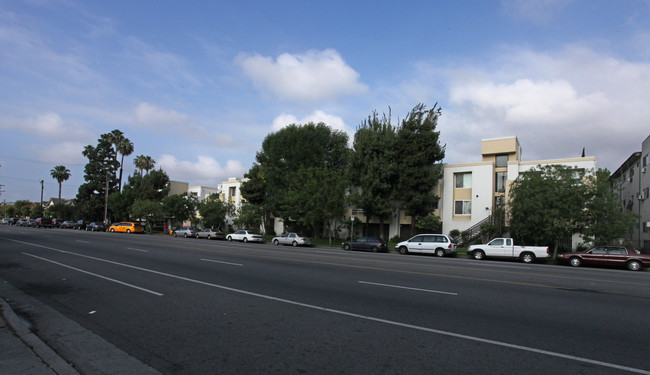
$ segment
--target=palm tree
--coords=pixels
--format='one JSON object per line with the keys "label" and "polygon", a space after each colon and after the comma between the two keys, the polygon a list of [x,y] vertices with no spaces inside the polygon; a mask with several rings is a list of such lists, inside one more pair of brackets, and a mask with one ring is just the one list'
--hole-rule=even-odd
{"label": "palm tree", "polygon": [[120,169],[118,180],[118,191],[121,191],[121,185],[123,174],[123,167],[124,157],[130,155],[134,150],[134,146],[132,141],[125,137],[123,132],[118,129],[114,129],[111,133],[108,134],[110,142],[115,146],[115,154],[114,158],[116,162],[118,154],[121,154]]}
{"label": "palm tree", "polygon": [[58,165],[53,168],[50,172],[51,172],[52,179],[53,178],[57,180],[59,185],[59,192],[58,196],[59,200],[59,204],[61,204],[61,198],[62,182],[68,180],[70,176],[70,170],[66,168],[66,167],[62,165]]}
{"label": "palm tree", "polygon": [[148,172],[147,173],[155,167],[155,160],[153,160],[150,156],[140,155],[135,157],[134,162],[135,167],[139,170],[141,176],[143,172],[144,171]]}

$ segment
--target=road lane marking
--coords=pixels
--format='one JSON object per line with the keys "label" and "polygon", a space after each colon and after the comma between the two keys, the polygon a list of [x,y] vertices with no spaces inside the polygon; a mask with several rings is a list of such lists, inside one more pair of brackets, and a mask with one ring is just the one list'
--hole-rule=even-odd
{"label": "road lane marking", "polygon": [[26,242],[11,239],[9,240],[68,254],[91,259],[117,265],[175,279],[198,284],[232,292],[260,298],[306,308],[385,324],[405,328],[471,341],[483,343],[512,349],[585,363],[646,375],[650,375],[650,371],[615,364],[541,349],[473,336],[404,323],[325,307],[286,299],[216,284],[158,271],[86,255]]}
{"label": "road lane marking", "polygon": [[230,265],[237,266],[243,266],[243,264],[234,263],[221,261],[214,260],[208,259],[201,259],[201,261],[212,262],[217,263]]}
{"label": "road lane marking", "polygon": [[135,248],[127,247],[127,249],[141,252],[149,252],[149,250]]}
{"label": "road lane marking", "polygon": [[385,284],[370,282],[363,281],[359,281],[359,283],[364,284],[379,286],[394,288],[404,289],[418,291],[433,293],[440,294],[452,295],[456,296],[459,294],[457,293],[440,291],[424,289],[409,287],[393,285]]}
{"label": "road lane marking", "polygon": [[75,241],[77,242],[89,244],[90,242],[91,241],[77,240]]}
{"label": "road lane marking", "polygon": [[163,296],[163,294],[147,289],[131,284],[114,279],[94,273],[68,265],[55,261],[28,253],[22,252],[22,254],[42,260],[48,262],[64,267],[83,273],[93,276],[116,283],[139,290],[159,296]]}

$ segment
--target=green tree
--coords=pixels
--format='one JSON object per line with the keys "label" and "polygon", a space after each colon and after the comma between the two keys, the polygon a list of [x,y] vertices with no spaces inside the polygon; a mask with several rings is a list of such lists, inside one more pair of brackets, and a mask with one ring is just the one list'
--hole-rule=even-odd
{"label": "green tree", "polygon": [[[183,221],[194,218],[199,204],[198,199],[195,195],[184,193],[182,194],[176,194],[167,196],[162,200],[165,217],[171,219],[174,226],[180,227]],[[216,193],[210,196],[217,196]]]}
{"label": "green tree", "polygon": [[351,181],[356,189],[350,199],[353,204],[363,210],[366,217],[366,227],[371,216],[378,216],[380,223],[380,237],[385,239],[384,230],[384,221],[392,216],[395,209],[395,195],[399,179],[399,173],[396,149],[396,129],[390,124],[390,112],[388,117],[384,114],[381,118],[376,111],[363,122],[355,134],[353,148],[353,154],[351,158]]}
{"label": "green tree", "polygon": [[131,213],[130,209],[136,200],[149,200],[161,203],[169,192],[169,177],[163,170],[156,170],[146,175],[136,174],[129,177],[121,192],[116,192],[108,196],[108,206],[111,216],[119,220],[129,220]]}
{"label": "green tree", "polygon": [[585,226],[582,233],[584,239],[597,245],[604,245],[613,243],[614,241],[622,238],[624,234],[630,234],[637,219],[637,215],[627,210],[622,209],[618,197],[618,193],[611,190],[609,180],[611,174],[609,170],[605,169],[599,169],[595,175],[588,176],[585,184],[587,191],[587,200],[584,212],[585,216]]}
{"label": "green tree", "polygon": [[263,209],[259,206],[248,203],[243,203],[239,208],[237,212],[237,217],[234,221],[235,225],[240,228],[245,228],[257,232],[262,225],[263,221]]}
{"label": "green tree", "polygon": [[112,146],[110,133],[100,135],[97,146],[87,145],[84,149],[82,153],[88,160],[84,170],[84,178],[86,182],[80,186],[76,198],[76,203],[79,215],[84,219],[98,220],[99,218],[103,218],[106,194],[117,190],[118,180],[116,176],[116,172],[119,167],[119,163],[115,159],[115,152]]}
{"label": "green tree", "polygon": [[583,170],[576,170],[560,165],[553,165],[541,166],[519,176],[513,183],[510,190],[509,201],[510,215],[509,224],[512,235],[519,240],[529,244],[542,245],[554,244],[552,258],[556,258],[560,241],[582,231],[585,226],[584,211],[586,207],[587,193]]}
{"label": "green tree", "polygon": [[69,169],[62,165],[58,165],[53,168],[50,172],[53,179],[54,178],[58,183],[59,187],[59,191],[58,195],[59,203],[61,202],[61,198],[62,182],[68,180],[71,174]]}
{"label": "green tree", "polygon": [[132,217],[140,219],[145,219],[147,223],[147,230],[151,233],[153,222],[163,219],[163,210],[161,202],[143,199],[136,200],[131,208],[130,213]]}
{"label": "green tree", "polygon": [[134,145],[129,139],[125,137],[122,131],[115,129],[110,134],[109,138],[115,149],[115,162],[119,154],[121,157],[119,164],[118,191],[121,191],[123,171],[124,157],[129,155],[133,153],[134,149]]}
{"label": "green tree", "polygon": [[412,219],[411,229],[414,234],[416,219],[428,216],[434,209],[439,197],[432,193],[432,189],[442,177],[443,169],[440,163],[445,155],[445,146],[441,146],[439,142],[439,133],[436,129],[438,119],[441,114],[441,110],[436,103],[430,110],[423,104],[419,104],[406,116],[397,132],[396,149],[399,156],[398,163],[400,176],[397,191],[401,206]]}
{"label": "green tree", "polygon": [[234,214],[232,205],[220,200],[217,194],[213,194],[205,198],[198,206],[199,213],[202,219],[203,225],[217,230],[225,230],[226,221],[228,216]]}
{"label": "green tree", "polygon": [[141,155],[140,155],[135,157],[134,161],[134,165],[141,175],[143,174],[143,171],[146,171],[148,175],[150,170],[153,170],[155,166],[155,160],[149,156]]}
{"label": "green tree", "polygon": [[30,201],[26,200],[19,200],[15,202],[14,203],[14,207],[17,215],[25,217],[29,216],[31,212],[32,205],[33,205]]}
{"label": "green tree", "polygon": [[16,208],[12,205],[8,205],[5,209],[5,213],[6,217],[15,217],[17,212]]}
{"label": "green tree", "polygon": [[39,204],[35,204],[31,209],[30,216],[31,218],[35,218],[42,217],[44,213],[44,207]]}
{"label": "green tree", "polygon": [[[277,132],[267,135],[262,144],[262,150],[256,154],[256,163],[248,174],[250,179],[243,192],[245,199],[251,198],[257,202],[263,202],[261,217],[264,217],[267,212],[286,221],[301,221],[310,223],[312,232],[317,237],[323,224],[325,226],[329,218],[324,215],[325,210],[320,210],[321,216],[317,219],[303,217],[305,212],[299,208],[311,203],[301,199],[307,199],[300,191],[303,187],[295,177],[301,173],[317,173],[313,172],[299,172],[313,167],[325,171],[337,171],[339,178],[346,178],[349,152],[347,145],[348,138],[345,133],[333,130],[323,123],[316,124],[310,123],[303,126],[291,125]],[[322,189],[319,194],[345,194],[335,189],[328,190]],[[329,201],[336,200],[336,196],[329,199],[323,199]],[[264,193],[261,193],[261,187],[264,187]]]}

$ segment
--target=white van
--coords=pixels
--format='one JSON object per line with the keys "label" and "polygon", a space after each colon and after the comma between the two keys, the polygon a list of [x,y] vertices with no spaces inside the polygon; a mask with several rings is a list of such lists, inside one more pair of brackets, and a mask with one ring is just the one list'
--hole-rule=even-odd
{"label": "white van", "polygon": [[402,254],[415,253],[430,253],[440,257],[445,256],[456,256],[456,245],[447,235],[441,234],[419,234],[406,241],[401,242],[396,245],[396,250]]}

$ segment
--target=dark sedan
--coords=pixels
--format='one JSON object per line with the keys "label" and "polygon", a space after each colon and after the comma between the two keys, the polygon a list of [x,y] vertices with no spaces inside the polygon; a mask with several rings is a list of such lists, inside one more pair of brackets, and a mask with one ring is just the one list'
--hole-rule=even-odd
{"label": "dark sedan", "polygon": [[344,250],[356,250],[376,252],[388,252],[388,247],[387,243],[379,238],[375,237],[360,237],[353,241],[343,242],[341,245]]}
{"label": "dark sedan", "polygon": [[571,266],[578,267],[582,265],[595,265],[619,267],[625,267],[630,270],[635,271],[640,270],[642,267],[650,265],[650,255],[642,254],[637,250],[628,247],[620,246],[598,246],[586,251],[580,252],[575,252],[559,254],[558,259],[561,262],[570,264]]}
{"label": "dark sedan", "polygon": [[92,222],[88,224],[85,229],[87,231],[106,231],[106,227],[104,223],[100,222]]}

